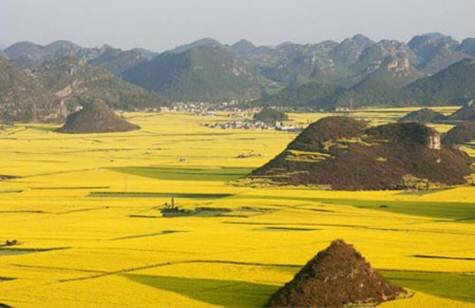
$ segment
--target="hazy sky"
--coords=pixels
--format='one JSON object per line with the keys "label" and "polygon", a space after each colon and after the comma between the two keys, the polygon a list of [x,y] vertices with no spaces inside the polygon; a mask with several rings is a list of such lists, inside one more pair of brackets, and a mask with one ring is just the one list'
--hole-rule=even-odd
{"label": "hazy sky", "polygon": [[313,43],[328,39],[339,40],[357,33],[362,33],[376,40],[383,38],[407,40],[415,34],[430,32],[442,32],[460,39],[469,36],[475,37],[475,0],[126,0],[0,0],[0,43],[7,45],[22,39],[44,44],[60,39],[70,40],[85,46],[97,46],[106,43],[122,48],[141,47],[162,51],[204,37],[213,37],[225,43],[231,43],[245,37],[259,45],[273,45],[287,40],[302,43]]}

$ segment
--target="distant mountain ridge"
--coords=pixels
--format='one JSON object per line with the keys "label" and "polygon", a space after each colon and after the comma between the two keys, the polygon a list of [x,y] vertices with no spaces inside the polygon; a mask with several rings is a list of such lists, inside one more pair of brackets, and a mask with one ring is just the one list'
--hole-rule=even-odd
{"label": "distant mountain ridge", "polygon": [[107,46],[100,55],[93,59],[89,61],[90,64],[95,65],[101,66],[103,67],[115,75],[120,76],[126,71],[148,60],[151,60],[159,54],[148,50],[144,49],[137,48],[125,51]]}
{"label": "distant mountain ridge", "polygon": [[27,67],[34,64],[40,64],[45,61],[48,61],[67,56],[75,56],[83,58],[93,58],[99,53],[98,49],[83,48],[71,42],[62,40],[60,41],[56,41],[44,46],[31,42],[25,41],[16,43],[12,45],[4,50],[9,60],[18,66],[23,67]]}
{"label": "distant mountain ridge", "polygon": [[123,71],[132,67],[144,61],[155,57],[157,53],[144,49],[136,48],[129,50],[122,50],[106,45],[101,47],[89,48],[82,47],[72,42],[64,41],[56,41],[50,44],[44,46],[30,42],[19,42],[12,45],[3,51],[9,60],[19,67],[28,68],[35,65],[39,65],[47,61],[53,61],[57,59],[69,56],[73,56],[89,62],[94,65],[101,65],[116,75],[120,75]]}
{"label": "distant mountain ridge", "polygon": [[274,47],[253,47],[248,43],[246,52],[237,49],[246,42],[239,42],[231,46],[235,53],[245,59],[254,66],[266,77],[272,80],[284,83],[286,86],[311,82],[327,83],[351,87],[365,79],[368,75],[377,70],[386,62],[388,57],[398,58],[405,62],[419,72],[421,76],[434,74],[463,59],[472,57],[475,53],[475,43],[469,38],[460,43],[451,37],[437,33],[430,33],[416,36],[407,43],[393,40],[383,40],[379,42],[375,42],[363,35],[358,34],[339,43],[331,41],[326,41],[315,44],[306,44],[284,43]]}
{"label": "distant mountain ridge", "polygon": [[[107,45],[99,48],[85,48],[68,41],[57,41],[44,46],[30,42],[19,42],[5,49],[3,56],[19,68],[33,70],[47,62],[70,56],[80,59],[93,66],[99,66],[119,77],[173,101],[201,101],[212,102],[233,100],[243,102],[262,98],[261,102],[267,105],[279,95],[278,106],[306,106],[332,108],[354,108],[366,106],[376,106],[438,105],[450,103],[454,100],[467,99],[472,96],[471,84],[464,81],[457,85],[456,78],[463,76],[467,81],[472,80],[471,70],[455,66],[464,60],[475,58],[475,38],[467,38],[461,42],[441,33],[430,33],[416,36],[407,42],[386,39],[377,42],[359,33],[340,42],[326,41],[314,44],[301,44],[286,42],[273,47],[256,45],[248,40],[243,39],[231,45],[225,45],[210,37],[180,46],[160,54],[144,49],[121,50]],[[436,86],[438,79],[451,80],[448,84]],[[452,69],[444,75],[439,75],[448,68]],[[290,101],[282,101],[284,97]]]}
{"label": "distant mountain ridge", "polygon": [[437,72],[467,57],[467,55],[459,51],[460,43],[451,37],[438,33],[431,33],[414,37],[408,44],[409,48],[411,48],[418,57],[416,66],[420,69],[432,74]]}

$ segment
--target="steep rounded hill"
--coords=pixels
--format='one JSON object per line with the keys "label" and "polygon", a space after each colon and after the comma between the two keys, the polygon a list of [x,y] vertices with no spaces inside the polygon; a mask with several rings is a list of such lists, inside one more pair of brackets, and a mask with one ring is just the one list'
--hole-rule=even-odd
{"label": "steep rounded hill", "polygon": [[265,180],[278,185],[315,185],[321,188],[340,190],[380,190],[425,189],[436,186],[464,184],[467,176],[471,173],[471,158],[464,152],[441,143],[440,135],[433,129],[417,123],[394,123],[368,128],[365,123],[350,118],[340,117],[329,117],[318,121],[307,128],[278,156],[251,174],[251,178]]}
{"label": "steep rounded hill", "polygon": [[62,133],[79,134],[96,133],[123,132],[135,130],[141,128],[138,126],[130,123],[113,112],[113,110],[108,107],[105,102],[98,100],[87,104],[83,108],[83,109],[68,116],[64,125],[56,131]]}
{"label": "steep rounded hill", "polygon": [[382,302],[396,299],[407,296],[407,292],[403,289],[388,282],[375,270],[371,266],[355,248],[341,240],[336,240],[326,249],[320,252],[313,258],[295,275],[294,279],[276,292],[265,307],[339,307],[376,305]]}
{"label": "steep rounded hill", "polygon": [[445,120],[446,118],[443,114],[432,110],[428,108],[424,108],[419,110],[411,112],[399,119],[399,122],[406,123],[412,122],[425,124],[426,123],[431,123]]}
{"label": "steep rounded hill", "polygon": [[253,116],[254,121],[260,121],[265,123],[268,125],[274,125],[278,122],[280,122],[284,121],[288,119],[288,116],[284,113],[278,110],[271,108],[264,108]]}

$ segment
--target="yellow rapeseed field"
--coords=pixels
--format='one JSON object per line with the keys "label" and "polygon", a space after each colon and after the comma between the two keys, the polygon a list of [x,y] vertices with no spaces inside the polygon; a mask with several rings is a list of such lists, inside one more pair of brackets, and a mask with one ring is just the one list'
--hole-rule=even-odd
{"label": "yellow rapeseed field", "polygon": [[[15,179],[0,181],[0,241],[17,240],[19,245],[0,248],[0,302],[16,307],[63,307],[114,306],[147,307],[173,306],[181,307],[224,306],[243,307],[262,306],[273,292],[292,277],[303,264],[332,241],[341,238],[354,245],[388,279],[415,292],[413,298],[387,303],[383,307],[467,307],[475,305],[475,186],[468,186],[421,193],[393,191],[361,192],[320,191],[301,187],[250,187],[236,180],[275,156],[295,137],[294,133],[270,131],[223,130],[204,127],[203,123],[228,120],[227,114],[205,117],[176,113],[134,113],[126,115],[130,121],[143,127],[140,131],[97,135],[65,135],[54,132],[55,125],[19,124],[0,133],[0,174],[19,176]],[[377,124],[393,120],[409,109],[364,110],[351,115]],[[173,197],[180,208],[192,210],[202,208],[195,216],[164,218],[158,209]],[[319,114],[290,114],[291,122],[307,124],[325,115]],[[444,132],[449,127],[436,127]]]}

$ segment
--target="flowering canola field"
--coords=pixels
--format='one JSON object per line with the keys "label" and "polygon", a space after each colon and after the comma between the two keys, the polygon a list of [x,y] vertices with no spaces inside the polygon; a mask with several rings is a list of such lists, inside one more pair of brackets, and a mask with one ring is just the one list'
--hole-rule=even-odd
{"label": "flowering canola field", "polygon": [[[296,135],[284,132],[209,129],[203,126],[205,122],[229,120],[226,114],[205,117],[176,113],[153,114],[136,113],[127,115],[130,121],[141,126],[141,131],[96,135],[62,135],[54,132],[55,125],[19,125],[0,132],[0,174],[18,176],[14,179],[0,181],[0,243],[17,239],[18,245],[0,248],[0,302],[15,307],[82,307],[113,306],[152,307],[207,307],[212,306],[259,307],[305,263],[333,240],[341,238],[352,244],[388,279],[413,291],[415,295],[409,299],[386,303],[382,307],[475,307],[475,187],[467,186],[423,193],[401,192],[343,192],[321,191],[300,187],[269,187],[247,186],[238,180],[279,153]],[[172,198],[183,209],[201,209],[191,216],[164,218],[158,209]],[[352,115],[379,123],[388,122],[405,111],[391,109],[385,112],[365,111]],[[291,114],[292,121],[304,124],[323,116],[315,114]]]}

